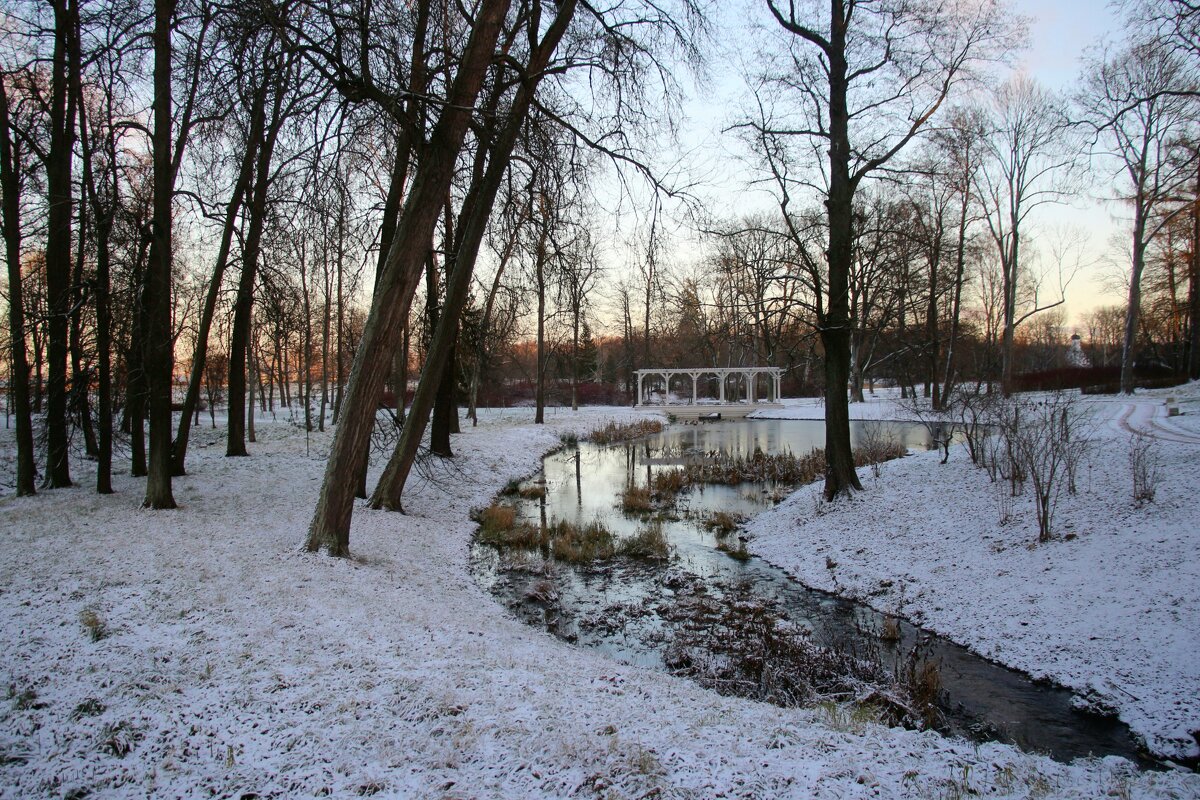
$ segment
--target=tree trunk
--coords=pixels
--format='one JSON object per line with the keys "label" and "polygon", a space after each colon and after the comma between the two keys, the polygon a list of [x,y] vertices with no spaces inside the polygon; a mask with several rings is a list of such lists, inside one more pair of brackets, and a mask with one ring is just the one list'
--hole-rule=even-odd
{"label": "tree trunk", "polygon": [[1133,236],[1132,269],[1129,283],[1121,362],[1120,389],[1123,394],[1130,395],[1134,394],[1134,365],[1136,358],[1136,341],[1140,315],[1141,279],[1144,267],[1146,244],[1144,240],[1146,223],[1146,204],[1140,187],[1135,202],[1135,214]]}
{"label": "tree trunk", "polygon": [[15,408],[15,428],[17,452],[16,473],[16,492],[18,496],[27,496],[36,494],[36,465],[34,455],[28,360],[26,349],[23,290],[21,271],[20,179],[18,173],[20,157],[12,132],[6,86],[0,79],[0,191],[2,195],[3,229],[9,286],[9,328],[11,343],[11,390]]}
{"label": "tree trunk", "polygon": [[1189,352],[1188,375],[1191,380],[1200,379],[1200,167],[1198,167],[1196,191],[1192,209],[1191,255],[1189,273]]}
{"label": "tree trunk", "polygon": [[374,423],[378,400],[403,320],[407,318],[413,294],[436,226],[437,216],[453,176],[454,167],[509,4],[508,0],[482,0],[464,54],[428,145],[424,146],[416,175],[379,280],[348,381],[343,419],[334,435],[320,496],[305,546],[310,552],[325,548],[334,556],[347,556],[355,486]]}
{"label": "tree trunk", "polygon": [[856,473],[850,439],[847,389],[850,355],[849,277],[853,258],[853,240],[852,229],[854,185],[850,176],[849,114],[847,101],[848,85],[848,66],[846,60],[846,20],[841,2],[834,0],[829,65],[830,96],[829,100],[830,174],[827,203],[829,227],[828,273],[828,303],[821,329],[821,338],[825,351],[825,390],[826,467],[824,495],[827,500],[862,488]]}
{"label": "tree trunk", "polygon": [[948,336],[942,397],[943,403],[948,402],[956,385],[955,364],[956,347],[960,329],[961,297],[964,279],[966,246],[966,235],[968,224],[968,213],[970,194],[964,190],[961,199],[959,228],[955,256],[955,272],[950,320],[950,328]]}
{"label": "tree trunk", "polygon": [[118,196],[119,183],[116,172],[117,161],[112,130],[108,133],[107,144],[108,177],[112,182],[107,206],[102,203],[97,191],[93,169],[93,161],[96,143],[89,141],[87,124],[84,112],[85,105],[81,104],[79,131],[83,157],[83,192],[90,201],[96,234],[96,273],[94,295],[96,318],[96,337],[98,381],[98,441],[96,490],[100,495],[113,493],[111,479],[113,443],[112,383],[111,374],[112,329],[110,296],[111,288],[110,249],[111,232],[114,215],[119,203]]}
{"label": "tree trunk", "polygon": [[75,8],[66,0],[53,0],[54,30],[49,113],[50,144],[45,173],[47,200],[47,241],[44,253],[48,314],[47,364],[48,368],[46,420],[47,436],[47,456],[45,484],[49,489],[72,486],[68,459],[67,378],[68,322],[71,304],[72,172],[75,103],[73,95],[68,90],[70,82],[69,45],[75,23]]}
{"label": "tree trunk", "polygon": [[[475,192],[469,190],[463,212],[465,224],[460,227],[458,244],[454,249],[454,260],[447,279],[444,303],[412,405],[399,441],[372,497],[372,506],[402,510],[401,496],[428,419],[435,392],[447,368],[457,337],[458,323],[469,292],[476,260],[498,190],[540,77],[574,12],[575,0],[565,0],[538,48],[531,54],[528,74],[535,76],[522,84],[510,110],[508,120],[492,147],[487,166]],[[530,23],[532,29],[537,30],[535,21]]]}
{"label": "tree trunk", "polygon": [[[241,272],[235,304],[231,340],[227,389],[228,393],[227,457],[248,456],[245,439],[246,397],[246,355],[249,344],[251,319],[258,262],[267,208],[267,197],[271,180],[270,173],[274,146],[283,121],[281,109],[286,91],[287,78],[285,66],[274,78],[274,103],[270,127],[264,134],[262,143],[258,150],[251,199],[247,208],[249,219],[243,252]],[[270,85],[271,79],[264,78]]]}
{"label": "tree trunk", "polygon": [[171,327],[172,205],[174,171],[171,156],[171,26],[175,0],[156,0],[154,36],[154,87],[153,180],[154,188],[152,234],[154,238],[153,257],[146,269],[146,322],[143,363],[148,391],[149,445],[146,493],[143,506],[155,509],[176,508],[172,492],[171,430],[172,426],[171,410],[173,366],[173,341]]}

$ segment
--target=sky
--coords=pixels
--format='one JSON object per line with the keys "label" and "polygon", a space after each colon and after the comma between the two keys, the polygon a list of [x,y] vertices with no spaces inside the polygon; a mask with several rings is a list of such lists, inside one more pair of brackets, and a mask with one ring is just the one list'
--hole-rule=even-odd
{"label": "sky", "polygon": [[[704,84],[691,87],[692,94],[686,104],[681,141],[689,171],[703,184],[696,190],[705,199],[703,205],[717,216],[735,216],[753,208],[773,212],[776,206],[771,197],[747,189],[748,170],[740,160],[741,147],[731,134],[721,132],[736,118],[738,105],[748,94],[735,66],[741,52],[731,46],[714,60]],[[1010,0],[1014,10],[1030,19],[1030,47],[1016,57],[1016,65],[1050,89],[1069,93],[1076,88],[1085,52],[1105,39],[1117,39],[1121,36],[1119,15],[1106,0]],[[1065,303],[1069,328],[1093,307],[1124,302],[1111,280],[1125,223],[1114,215],[1118,209],[1094,188],[1069,204],[1043,207],[1036,211],[1033,226],[1043,240],[1072,235],[1087,242],[1076,258],[1089,266],[1080,269],[1067,287]],[[757,12],[752,0],[745,3],[719,4],[717,30],[739,24],[727,15]],[[674,260],[685,263],[700,257],[702,250],[695,241],[677,241]],[[718,50],[724,44],[718,34]]]}

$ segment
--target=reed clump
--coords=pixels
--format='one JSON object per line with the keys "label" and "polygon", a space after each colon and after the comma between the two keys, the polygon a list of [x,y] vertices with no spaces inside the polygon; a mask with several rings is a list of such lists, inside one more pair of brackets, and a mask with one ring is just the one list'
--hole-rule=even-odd
{"label": "reed clump", "polygon": [[616,551],[615,537],[601,522],[595,521],[582,525],[556,519],[546,528],[546,534],[554,559],[563,563],[580,564],[612,558]]}
{"label": "reed clump", "polygon": [[666,560],[670,554],[670,547],[661,522],[656,521],[641,529],[632,536],[622,539],[617,546],[616,554],[629,558],[639,560]]}
{"label": "reed clump", "polygon": [[589,432],[583,439],[596,444],[605,445],[634,440],[653,434],[660,433],[664,427],[664,422],[652,418],[629,423],[620,423],[611,421]]}
{"label": "reed clump", "polygon": [[629,485],[621,494],[621,509],[627,513],[646,513],[654,510],[653,494],[649,488],[634,485]]}

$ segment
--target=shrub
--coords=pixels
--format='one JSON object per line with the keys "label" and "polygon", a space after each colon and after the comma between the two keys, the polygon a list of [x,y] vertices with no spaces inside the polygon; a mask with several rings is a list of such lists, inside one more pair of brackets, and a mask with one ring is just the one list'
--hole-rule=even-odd
{"label": "shrub", "polygon": [[1055,393],[1040,399],[1012,399],[998,406],[997,415],[1009,463],[1014,495],[1018,493],[1018,483],[1027,479],[1033,488],[1039,531],[1039,542],[1049,541],[1052,531],[1053,514],[1062,488],[1064,478],[1072,479],[1073,473],[1090,447],[1090,440],[1087,434],[1087,420],[1073,395]]}
{"label": "shrub", "polygon": [[874,420],[859,423],[859,445],[854,454],[856,464],[865,464],[870,466],[874,477],[881,477],[881,463],[904,455],[905,450],[898,440],[894,430],[889,424]]}
{"label": "shrub", "polygon": [[1128,455],[1133,484],[1133,501],[1138,505],[1153,501],[1160,478],[1160,461],[1157,443],[1154,439],[1137,431],[1130,436]]}

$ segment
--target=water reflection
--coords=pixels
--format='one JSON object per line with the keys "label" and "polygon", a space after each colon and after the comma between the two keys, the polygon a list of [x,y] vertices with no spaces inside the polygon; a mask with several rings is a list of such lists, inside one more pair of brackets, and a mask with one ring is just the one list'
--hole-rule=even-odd
{"label": "water reflection", "polygon": [[[1125,725],[1075,708],[1070,691],[1035,683],[1023,674],[998,666],[956,645],[902,622],[895,641],[883,641],[878,635],[885,618],[870,608],[805,587],[762,559],[735,560],[717,550],[718,540],[699,523],[715,511],[752,516],[776,501],[783,487],[763,484],[697,486],[680,494],[661,522],[675,553],[669,565],[617,561],[582,568],[543,563],[537,555],[502,555],[490,547],[475,545],[473,555],[478,579],[522,618],[565,639],[600,650],[621,661],[667,670],[664,613],[681,587],[700,581],[715,596],[747,591],[780,609],[788,619],[811,630],[815,641],[831,646],[871,649],[897,670],[916,644],[940,663],[944,691],[940,703],[953,732],[979,739],[999,739],[1063,759],[1089,755],[1119,755],[1140,761],[1138,749]],[[599,519],[618,536],[631,536],[647,523],[645,517],[621,513],[619,497],[629,484],[649,485],[657,471],[678,469],[681,462],[715,452],[746,456],[756,451],[803,454],[821,445],[824,435],[822,422],[755,420],[674,426],[638,442],[604,447],[586,444],[547,456],[543,463],[544,497],[516,502],[519,518],[541,525],[558,518],[581,525]],[[922,425],[890,423],[888,432],[910,448],[930,447],[931,435]],[[865,426],[854,424],[851,439],[860,441]],[[544,584],[553,583],[553,599],[548,602]]]}

